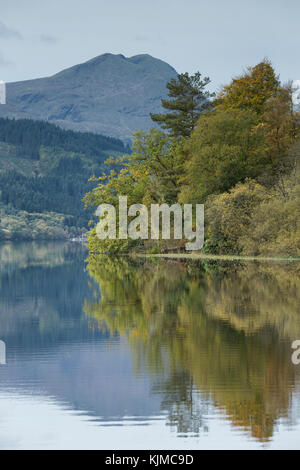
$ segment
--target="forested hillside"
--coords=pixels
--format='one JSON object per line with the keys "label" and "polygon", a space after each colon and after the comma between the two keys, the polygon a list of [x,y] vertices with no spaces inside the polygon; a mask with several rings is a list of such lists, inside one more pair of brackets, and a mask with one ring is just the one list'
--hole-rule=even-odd
{"label": "forested hillside", "polygon": [[[34,237],[49,238],[62,237],[79,232],[86,228],[92,212],[85,210],[82,201],[83,195],[93,187],[93,183],[89,182],[89,178],[94,175],[99,176],[105,168],[103,163],[109,155],[119,155],[129,150],[120,140],[91,133],[83,133],[63,130],[55,125],[41,121],[0,119],[0,238],[31,238],[34,231]],[[40,229],[29,230],[25,221],[26,213],[35,214],[34,220],[38,222]],[[56,227],[59,220],[59,231],[51,230],[51,221],[48,214],[45,220],[44,214],[53,213],[53,223]]]}
{"label": "forested hillside", "polygon": [[99,162],[103,162],[106,156],[105,151],[112,151],[125,152],[125,147],[123,142],[118,139],[88,132],[76,132],[69,130],[64,130],[55,125],[45,121],[37,121],[29,119],[22,119],[18,120],[12,119],[0,118],[0,142],[10,143],[21,147],[22,156],[30,157],[38,160],[40,156],[40,150],[42,146],[47,147],[58,148],[70,152],[82,153],[87,156],[91,156]]}

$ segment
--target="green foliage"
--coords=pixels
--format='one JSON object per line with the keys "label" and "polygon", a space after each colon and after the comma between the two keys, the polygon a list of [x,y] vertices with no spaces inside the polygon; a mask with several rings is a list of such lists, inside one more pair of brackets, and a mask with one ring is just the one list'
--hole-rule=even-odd
{"label": "green foliage", "polygon": [[167,129],[173,137],[189,137],[194,128],[201,113],[208,103],[209,98],[214,95],[205,90],[206,86],[210,83],[210,79],[206,77],[202,80],[200,72],[197,72],[191,76],[187,73],[179,74],[176,79],[173,77],[167,85],[168,93],[170,100],[162,99],[162,107],[170,112],[159,114],[150,114],[153,121],[161,125],[162,129]]}
{"label": "green foliage", "polygon": [[146,190],[143,194],[142,201],[146,206],[148,202],[165,203],[171,203],[176,201],[178,193],[180,189],[180,178],[182,174],[183,166],[183,162],[181,150],[181,144],[170,136],[152,128],[149,133],[139,132],[136,134],[132,149],[133,152],[129,159],[129,164],[128,168],[135,176],[138,181],[142,175],[142,184],[145,184]]}
{"label": "green foliage", "polygon": [[281,88],[270,63],[265,62],[249,69],[248,73],[239,79],[234,79],[231,84],[225,87],[226,92],[216,108],[216,112],[205,113],[200,117],[196,128],[185,144],[186,163],[183,178],[184,185],[180,197],[181,202],[204,202],[209,195],[221,193],[227,191],[239,182],[243,182],[247,178],[256,178],[261,182],[269,187],[275,184],[280,184],[283,192],[283,177],[295,168],[296,157],[289,151],[297,140],[299,135],[299,116],[293,112],[290,87]]}
{"label": "green foliage", "polygon": [[[59,212],[66,215],[66,224],[70,227],[87,227],[93,211],[85,210],[82,197],[93,188],[93,183],[88,181],[92,175],[100,175],[103,170],[104,162],[109,152],[119,155],[125,151],[125,147],[120,140],[89,133],[79,133],[63,130],[56,126],[43,121],[0,119],[0,203],[18,210],[33,213]],[[24,233],[29,231],[23,228]]]}
{"label": "green foliage", "polygon": [[90,254],[96,254],[115,255],[123,253],[128,253],[132,248],[137,246],[137,242],[135,242],[129,239],[128,240],[110,239],[99,239],[96,233],[96,229],[95,227],[89,232],[88,239],[88,246]]}
{"label": "green foliage", "polygon": [[208,113],[201,116],[197,127],[185,145],[186,161],[183,179],[184,185],[180,197],[181,202],[203,203],[210,194],[220,193],[228,190],[240,181],[244,180],[248,177],[257,177],[263,169],[268,167],[269,163],[265,155],[265,147],[264,136],[261,128],[257,127],[258,121],[257,114],[249,110],[232,109],[213,113]]}
{"label": "green foliage", "polygon": [[[84,210],[82,200],[82,196],[92,187],[92,183],[88,183],[89,171],[81,169],[80,160],[68,159],[63,159],[58,169],[54,169],[52,173],[46,176],[31,176],[27,177],[14,171],[0,172],[0,187],[1,189],[0,200],[3,204],[11,206],[19,210],[30,212],[58,212],[71,216],[70,224],[79,227],[87,226],[92,213]],[[70,171],[70,168],[74,168],[74,171]]]}
{"label": "green foliage", "polygon": [[[119,196],[127,196],[129,205],[141,203],[149,207],[151,203],[169,203],[177,199],[177,195],[180,188],[179,181],[182,171],[182,157],[180,151],[180,144],[169,136],[158,130],[152,129],[149,133],[143,132],[138,132],[135,137],[131,155],[108,160],[109,166],[114,166],[120,170],[111,169],[110,172],[96,179],[99,185],[85,196],[85,203],[87,207],[93,206],[97,207],[101,204],[110,203],[116,208],[118,225]],[[136,247],[142,244],[138,241],[126,240],[99,240],[94,227],[90,232],[89,247],[92,252],[121,252],[128,251],[132,246]]]}

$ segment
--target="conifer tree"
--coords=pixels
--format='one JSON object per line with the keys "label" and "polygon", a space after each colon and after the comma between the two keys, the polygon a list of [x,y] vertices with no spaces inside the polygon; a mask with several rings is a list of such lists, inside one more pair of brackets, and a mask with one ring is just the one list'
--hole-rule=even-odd
{"label": "conifer tree", "polygon": [[158,123],[164,129],[169,130],[171,136],[178,138],[183,137],[189,137],[195,127],[200,114],[209,102],[209,98],[214,95],[204,90],[211,80],[207,77],[201,79],[201,72],[197,72],[191,76],[187,73],[179,74],[176,79],[173,77],[167,85],[169,99],[161,99],[162,107],[170,112],[158,114],[150,114],[153,121]]}

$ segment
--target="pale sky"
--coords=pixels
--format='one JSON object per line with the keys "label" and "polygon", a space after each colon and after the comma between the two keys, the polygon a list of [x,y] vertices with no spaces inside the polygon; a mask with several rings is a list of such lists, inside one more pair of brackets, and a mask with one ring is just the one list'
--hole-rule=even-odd
{"label": "pale sky", "polygon": [[254,65],[265,57],[270,59],[283,81],[300,78],[299,64],[300,38],[299,30],[300,0],[103,0],[0,0],[0,80],[15,81],[51,75],[65,68],[85,61],[106,52],[120,53],[128,57],[143,53],[148,53],[169,63],[179,72],[194,72],[198,70],[212,80],[211,88],[216,91],[221,85],[229,82],[232,77],[240,74],[249,65]]}

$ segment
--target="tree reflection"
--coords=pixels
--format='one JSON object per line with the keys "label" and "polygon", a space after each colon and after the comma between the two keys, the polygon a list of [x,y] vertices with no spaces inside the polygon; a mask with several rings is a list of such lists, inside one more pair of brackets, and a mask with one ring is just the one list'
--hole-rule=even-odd
{"label": "tree reflection", "polygon": [[297,368],[291,362],[291,340],[300,337],[300,320],[297,308],[300,304],[300,285],[299,268],[297,264],[246,263],[190,262],[186,263],[170,261],[101,257],[90,260],[88,267],[89,273],[99,286],[99,292],[94,301],[85,300],[84,309],[89,316],[97,319],[100,328],[113,334],[117,333],[127,337],[131,347],[137,374],[145,367],[153,380],[153,392],[161,395],[162,409],[168,412],[169,424],[176,427],[178,433],[198,433],[205,428],[205,417],[209,403],[213,403],[233,424],[245,430],[258,440],[265,441],[272,437],[277,420],[281,417],[289,417],[291,396],[295,388]]}

